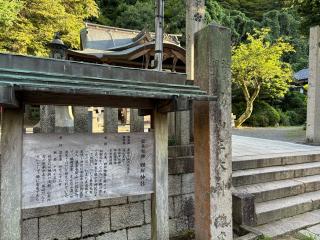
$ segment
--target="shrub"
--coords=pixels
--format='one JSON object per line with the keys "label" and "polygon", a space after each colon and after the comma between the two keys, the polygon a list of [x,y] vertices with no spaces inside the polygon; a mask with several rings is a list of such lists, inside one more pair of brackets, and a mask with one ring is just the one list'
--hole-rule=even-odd
{"label": "shrub", "polygon": [[305,117],[297,112],[295,111],[287,111],[286,113],[290,120],[290,125],[294,126],[298,125],[302,125],[305,121]]}
{"label": "shrub", "polygon": [[253,112],[251,116],[246,122],[245,124],[250,126],[257,127],[261,127],[274,126],[278,124],[279,124],[281,118],[279,112],[273,107],[267,103],[263,101],[259,101],[255,103]]}
{"label": "shrub", "polygon": [[295,109],[306,109],[307,105],[307,96],[299,92],[288,92],[288,93],[284,98],[282,101],[281,106],[281,108],[284,112],[289,111]]}
{"label": "shrub", "polygon": [[289,126],[291,125],[290,120],[290,118],[286,112],[284,112],[280,109],[278,109],[278,112],[280,116],[280,120],[279,124],[282,126]]}

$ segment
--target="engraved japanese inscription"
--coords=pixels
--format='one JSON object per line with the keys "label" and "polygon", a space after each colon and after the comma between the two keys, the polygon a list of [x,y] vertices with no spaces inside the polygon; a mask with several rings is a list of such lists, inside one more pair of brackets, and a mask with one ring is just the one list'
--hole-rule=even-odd
{"label": "engraved japanese inscription", "polygon": [[23,165],[23,208],[32,208],[94,200],[133,195],[153,193],[154,142],[153,133],[128,133],[126,134],[96,134],[92,135],[82,134],[67,134],[63,135],[53,134],[27,134],[24,136]]}

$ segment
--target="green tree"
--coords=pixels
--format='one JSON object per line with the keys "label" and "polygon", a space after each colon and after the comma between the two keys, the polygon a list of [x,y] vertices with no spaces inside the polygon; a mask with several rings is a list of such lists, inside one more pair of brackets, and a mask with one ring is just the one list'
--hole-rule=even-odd
{"label": "green tree", "polygon": [[302,24],[302,32],[306,34],[304,35],[309,35],[309,28],[313,26],[320,25],[320,1],[318,0],[294,0],[293,3],[294,7],[296,7],[298,12],[302,18],[303,19]]}
{"label": "green tree", "polygon": [[[54,33],[60,31],[63,35],[63,41],[72,48],[78,48],[80,43],[79,38],[80,29],[84,28],[83,20],[91,16],[98,16],[98,9],[94,0],[81,1],[77,0],[12,0],[11,3],[21,4],[21,5],[14,21],[7,27],[0,26],[0,50],[2,51],[15,52],[25,54],[43,56],[47,55],[48,50],[46,46],[47,43],[52,40]],[[10,12],[14,15],[15,8]]]}
{"label": "green tree", "polygon": [[242,114],[236,121],[236,127],[241,126],[251,115],[253,110],[254,102],[259,95],[261,90],[267,91],[270,97],[283,97],[287,91],[292,77],[291,65],[282,61],[282,57],[285,53],[293,51],[293,47],[288,43],[284,42],[280,37],[274,44],[267,40],[270,29],[263,29],[260,31],[257,29],[253,35],[248,34],[247,41],[246,43],[242,43],[233,49],[232,66],[232,77],[234,82],[242,91],[246,104],[245,110]]}
{"label": "green tree", "polygon": [[227,27],[231,29],[232,37],[232,41],[234,45],[238,45],[238,44],[246,39],[248,33],[253,33],[253,28],[259,27],[259,23],[249,18],[243,13],[240,11],[232,9],[226,9],[222,7],[219,3],[213,0],[207,0],[206,3],[206,21],[209,23],[213,21]]}
{"label": "green tree", "polygon": [[17,16],[22,7],[22,5],[20,2],[16,1],[4,0],[0,0],[0,27],[3,28],[10,27],[17,18]]}
{"label": "green tree", "polygon": [[296,52],[292,52],[285,54],[284,59],[287,62],[291,64],[294,71],[297,71],[307,67],[308,63],[308,42],[305,36],[301,34],[300,30],[301,26],[301,18],[294,9],[285,9],[281,10],[273,10],[268,12],[264,14],[261,24],[262,27],[270,29],[269,40],[272,42],[276,42],[278,38],[282,38],[293,46]]}
{"label": "green tree", "polygon": [[[99,17],[95,21],[102,24],[118,27],[141,29],[147,27],[149,31],[154,31],[154,15],[155,1],[153,0],[97,0],[97,4],[99,5],[101,13]],[[170,33],[183,34],[185,31],[185,12],[186,12],[184,0],[171,0],[165,2],[165,20],[164,24],[165,32]]]}
{"label": "green tree", "polygon": [[218,0],[218,1],[224,8],[233,10],[237,10],[242,12],[247,16],[252,19],[257,21],[261,21],[264,13],[275,9],[279,10],[286,6],[287,2],[286,0]]}
{"label": "green tree", "polygon": [[121,9],[121,10],[118,16],[115,20],[114,22],[116,27],[121,27],[125,28],[141,30],[141,29],[145,28],[151,31],[154,31],[155,26],[154,21],[154,5],[153,1],[137,1],[134,5],[124,3],[118,6],[118,10]]}

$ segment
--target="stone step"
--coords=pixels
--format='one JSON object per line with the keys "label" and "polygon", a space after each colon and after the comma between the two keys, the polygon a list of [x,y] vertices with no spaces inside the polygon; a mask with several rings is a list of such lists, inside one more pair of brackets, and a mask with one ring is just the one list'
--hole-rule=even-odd
{"label": "stone step", "polygon": [[249,193],[255,195],[255,203],[258,203],[273,200],[305,193],[308,192],[316,191],[320,190],[320,175],[315,175],[311,176],[308,176],[300,178],[296,178],[287,180],[273,181],[274,182],[261,183],[236,187],[233,192],[237,194],[238,193]]}
{"label": "stone step", "polygon": [[320,205],[320,191],[311,192],[302,194],[295,196],[278,199],[265,202],[257,203],[256,205],[257,225],[261,225],[285,218],[286,218],[314,210],[319,209]]}
{"label": "stone step", "polygon": [[302,229],[310,227],[315,225],[320,224],[320,210],[315,210],[313,211],[312,211],[297,215],[292,217],[286,218],[273,222],[262,225],[261,226],[253,227],[254,231],[262,234],[266,237],[274,238],[295,232]]}
{"label": "stone step", "polygon": [[298,235],[300,235],[302,239],[311,239],[320,240],[320,224],[313,226],[303,230],[299,231]]}
{"label": "stone step", "polygon": [[317,151],[301,152],[301,151],[286,153],[278,154],[280,153],[264,155],[263,157],[251,156],[234,156],[232,164],[233,170],[240,170],[260,168],[275,166],[280,166],[297,164],[320,161],[320,154],[318,150]]}
{"label": "stone step", "polygon": [[233,186],[237,187],[247,185],[261,183],[276,181],[281,180],[297,178],[307,176],[320,174],[320,162],[313,162],[311,163],[307,163],[291,165],[283,166],[278,166],[262,168],[242,170],[233,171]]}

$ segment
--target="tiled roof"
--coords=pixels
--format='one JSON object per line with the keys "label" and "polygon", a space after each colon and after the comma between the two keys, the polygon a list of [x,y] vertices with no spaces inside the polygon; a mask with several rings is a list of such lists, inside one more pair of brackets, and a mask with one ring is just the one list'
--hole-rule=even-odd
{"label": "tiled roof", "polygon": [[308,80],[309,76],[309,69],[305,68],[307,69],[303,69],[299,71],[294,74],[294,78],[299,81],[304,80]]}

